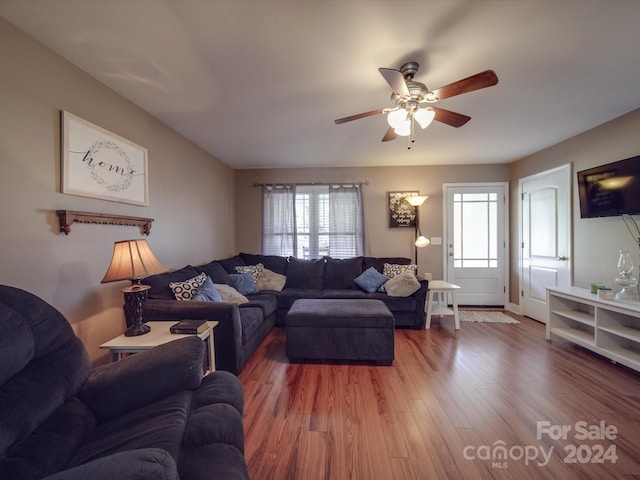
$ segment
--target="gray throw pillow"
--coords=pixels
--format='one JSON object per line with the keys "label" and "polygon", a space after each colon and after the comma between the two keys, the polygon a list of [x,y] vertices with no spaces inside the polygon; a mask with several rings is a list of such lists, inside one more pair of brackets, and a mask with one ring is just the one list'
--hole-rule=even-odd
{"label": "gray throw pillow", "polygon": [[388,281],[390,279],[385,275],[380,273],[374,267],[370,267],[357,277],[353,281],[364,291],[368,293],[372,293],[374,292]]}

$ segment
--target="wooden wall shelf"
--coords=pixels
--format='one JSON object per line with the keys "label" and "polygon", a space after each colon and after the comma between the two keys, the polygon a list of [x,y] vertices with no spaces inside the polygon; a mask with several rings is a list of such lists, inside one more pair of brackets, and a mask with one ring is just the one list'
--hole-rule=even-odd
{"label": "wooden wall shelf", "polygon": [[152,223],[155,219],[151,218],[137,217],[121,215],[115,215],[99,213],[64,210],[55,211],[59,217],[60,231],[68,235],[71,230],[71,225],[75,222],[80,223],[106,224],[132,226],[140,226],[145,235],[149,235]]}

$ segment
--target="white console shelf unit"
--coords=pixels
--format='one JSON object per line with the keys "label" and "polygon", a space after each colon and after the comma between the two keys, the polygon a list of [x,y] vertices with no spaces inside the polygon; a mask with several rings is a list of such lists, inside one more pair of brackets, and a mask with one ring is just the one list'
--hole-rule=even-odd
{"label": "white console shelf unit", "polygon": [[551,340],[552,336],[557,336],[595,352],[613,361],[640,372],[640,301],[600,300],[596,294],[592,294],[586,289],[577,287],[559,288],[547,288],[548,320],[546,326],[546,339]]}

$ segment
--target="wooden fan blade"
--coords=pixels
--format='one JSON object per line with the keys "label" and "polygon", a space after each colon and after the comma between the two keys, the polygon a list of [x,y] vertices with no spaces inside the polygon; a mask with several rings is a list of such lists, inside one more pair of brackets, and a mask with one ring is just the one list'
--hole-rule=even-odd
{"label": "wooden fan blade", "polygon": [[382,139],[382,143],[383,142],[391,141],[396,139],[396,134],[393,128],[394,127],[389,127],[387,131]]}
{"label": "wooden fan blade", "polygon": [[354,115],[334,120],[336,124],[341,124],[355,120],[372,116],[383,113],[383,109],[376,109],[378,110],[374,110],[367,112]]}
{"label": "wooden fan blade", "polygon": [[408,97],[410,94],[408,89],[403,75],[400,71],[393,69],[383,68],[379,68],[379,71],[391,87],[393,91],[401,97]]}
{"label": "wooden fan blade", "polygon": [[493,69],[485,71],[434,90],[429,94],[434,96],[436,100],[441,100],[473,91],[495,85],[498,83],[498,79]]}
{"label": "wooden fan blade", "polygon": [[434,120],[444,123],[453,127],[458,128],[462,126],[468,122],[471,118],[471,117],[451,111],[443,109],[438,107],[433,106],[429,108],[432,108],[435,112]]}

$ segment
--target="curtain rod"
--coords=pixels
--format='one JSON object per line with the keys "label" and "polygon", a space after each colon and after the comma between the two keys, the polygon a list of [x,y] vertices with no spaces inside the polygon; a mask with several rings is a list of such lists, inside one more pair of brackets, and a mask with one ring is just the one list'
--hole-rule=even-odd
{"label": "curtain rod", "polygon": [[368,180],[357,182],[324,182],[298,183],[294,182],[286,183],[254,183],[253,185],[254,187],[273,186],[275,187],[280,186],[286,186],[290,185],[301,186],[329,185],[370,185]]}

